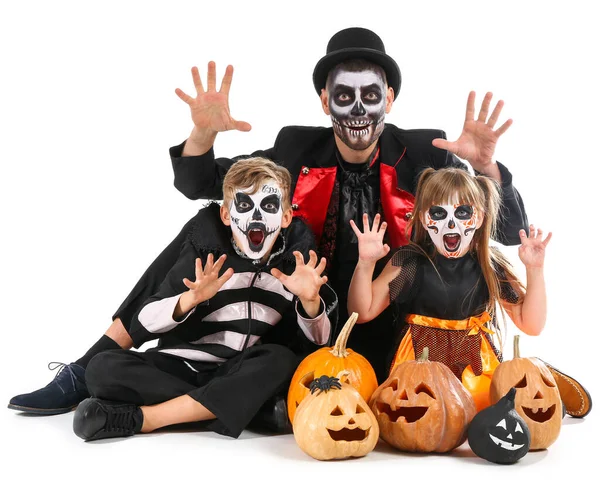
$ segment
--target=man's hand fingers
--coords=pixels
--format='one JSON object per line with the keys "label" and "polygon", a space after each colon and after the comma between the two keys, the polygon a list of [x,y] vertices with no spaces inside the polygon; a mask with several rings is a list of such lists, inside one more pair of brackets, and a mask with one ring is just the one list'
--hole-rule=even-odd
{"label": "man's hand fingers", "polygon": [[512,125],[513,121],[512,119],[508,119],[502,126],[495,131],[496,136],[498,137],[505,133],[511,125]]}
{"label": "man's hand fingers", "polygon": [[487,117],[489,110],[489,106],[493,95],[492,92],[487,92],[482,103],[481,109],[478,117],[478,121],[481,122],[485,123],[487,119]]}
{"label": "man's hand fingers", "polygon": [[216,65],[214,61],[210,61],[208,64],[208,68],[207,85],[208,86],[207,91],[216,91]]}
{"label": "man's hand fingers", "polygon": [[380,214],[376,214],[373,222],[372,229],[373,232],[378,232],[380,220],[381,218]]}
{"label": "man's hand fingers", "polygon": [[234,120],[234,128],[239,131],[246,132],[250,131],[252,127],[248,122]]}
{"label": "man's hand fingers", "polygon": [[379,239],[383,239],[384,235],[387,228],[387,222],[383,222],[378,232],[379,236]]}
{"label": "man's hand fingers", "polygon": [[455,142],[450,142],[444,139],[438,138],[437,139],[433,139],[432,144],[435,147],[440,149],[449,151],[453,153],[455,153],[456,149],[454,146]]}
{"label": "man's hand fingers", "polygon": [[547,246],[549,242],[552,237],[552,232],[549,232],[546,237],[546,239],[542,242],[544,246]]}
{"label": "man's hand fingers", "polygon": [[228,268],[223,275],[218,278],[217,281],[217,286],[218,284],[219,289],[233,276],[234,272],[233,268]]}
{"label": "man's hand fingers", "polygon": [[194,283],[189,280],[186,278],[184,278],[183,281],[184,285],[189,289],[193,289],[195,287]]}
{"label": "man's hand fingers", "polygon": [[175,90],[176,95],[187,104],[189,105],[194,99],[182,91],[181,89],[177,88]]}
{"label": "man's hand fingers", "polygon": [[475,104],[475,99],[476,95],[474,91],[471,91],[469,94],[467,104],[466,112],[465,121],[470,121],[474,120],[474,116],[475,110],[474,106]]}
{"label": "man's hand fingers", "polygon": [[204,89],[199,72],[197,67],[193,66],[191,71],[194,85],[197,93],[199,95],[203,93],[204,93]]}
{"label": "man's hand fingers", "polygon": [[496,105],[487,123],[488,126],[493,129],[499,117],[505,103],[501,100],[499,100]]}
{"label": "man's hand fingers", "polygon": [[209,253],[207,257],[206,265],[205,270],[205,274],[210,274],[210,273],[212,270],[214,262],[213,254],[211,253]]}
{"label": "man's hand fingers", "polygon": [[228,95],[229,93],[232,81],[233,73],[233,67],[232,65],[228,65],[224,74],[219,92]]}
{"label": "man's hand fingers", "polygon": [[368,214],[364,213],[362,218],[363,222],[363,232],[366,233],[370,230]]}
{"label": "man's hand fingers", "polygon": [[213,272],[214,272],[218,273],[222,267],[225,261],[227,256],[224,254],[219,257],[219,258],[215,263],[213,267]]}

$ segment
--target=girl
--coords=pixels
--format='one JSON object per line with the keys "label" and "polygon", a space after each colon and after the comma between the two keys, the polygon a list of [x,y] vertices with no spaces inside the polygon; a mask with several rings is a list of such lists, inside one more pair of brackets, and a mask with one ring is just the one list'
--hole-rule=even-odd
{"label": "girl", "polygon": [[506,312],[520,330],[529,335],[538,335],[543,329],[546,318],[546,298],[543,271],[544,254],[552,234],[543,239],[542,231],[531,225],[528,238],[522,229],[519,256],[527,271],[527,292],[515,275],[505,257],[489,243],[494,233],[500,206],[498,185],[485,176],[473,176],[461,169],[428,169],[422,173],[418,183],[413,214],[409,227],[413,229],[413,241],[396,252],[376,279],[372,280],[376,262],[389,253],[390,247],[382,242],[387,225],[377,215],[370,229],[367,215],[363,217],[364,233],[351,221],[359,242],[359,258],[349,290],[348,310],[359,314],[358,323],[370,322],[393,302],[406,323],[402,339],[391,366],[391,370],[398,364],[419,356],[424,346],[429,346],[430,360],[443,362],[456,374],[473,396],[479,411],[489,404],[488,391],[493,372],[501,360],[501,355],[494,345],[491,336],[499,331],[495,316],[496,305]]}

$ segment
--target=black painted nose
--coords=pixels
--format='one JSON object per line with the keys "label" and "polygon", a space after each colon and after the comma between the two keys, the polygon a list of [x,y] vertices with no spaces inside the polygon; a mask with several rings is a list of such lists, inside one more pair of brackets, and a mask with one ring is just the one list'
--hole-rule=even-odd
{"label": "black painted nose", "polygon": [[366,112],[365,108],[364,107],[360,101],[357,101],[351,111],[351,115],[356,116],[363,116]]}

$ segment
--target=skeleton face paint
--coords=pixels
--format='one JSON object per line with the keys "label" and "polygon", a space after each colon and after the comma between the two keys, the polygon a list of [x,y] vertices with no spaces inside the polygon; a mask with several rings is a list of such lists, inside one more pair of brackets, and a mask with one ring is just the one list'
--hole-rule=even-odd
{"label": "skeleton face paint", "polygon": [[280,231],[283,215],[281,190],[278,184],[273,182],[261,186],[255,194],[249,194],[247,190],[237,190],[230,207],[231,225],[233,236],[238,246],[246,256],[255,260],[262,259],[271,249]]}
{"label": "skeleton face paint", "polygon": [[358,72],[351,72],[341,68],[334,71],[329,94],[329,105],[334,131],[347,146],[354,150],[364,150],[375,142],[383,131],[386,105],[386,85],[381,73],[376,70],[369,69]]}
{"label": "skeleton face paint", "polygon": [[431,239],[436,247],[439,253],[449,258],[457,258],[463,256],[468,250],[477,226],[477,218],[478,214],[476,210],[473,206],[456,203],[445,205],[436,205],[432,206],[424,213],[424,225],[427,229]]}

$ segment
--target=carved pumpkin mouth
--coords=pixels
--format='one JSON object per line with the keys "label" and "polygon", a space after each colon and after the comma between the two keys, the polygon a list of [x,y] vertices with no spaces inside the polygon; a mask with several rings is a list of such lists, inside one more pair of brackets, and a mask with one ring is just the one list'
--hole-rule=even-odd
{"label": "carved pumpkin mouth", "polygon": [[522,406],[522,409],[525,415],[535,422],[543,423],[551,419],[554,414],[556,410],[556,404],[555,404],[548,408],[529,408]]}
{"label": "carved pumpkin mouth", "polygon": [[494,443],[502,448],[507,450],[514,451],[524,447],[524,444],[513,444],[507,441],[502,440],[496,437],[491,434],[489,434],[489,436]]}
{"label": "carved pumpkin mouth", "polygon": [[388,416],[391,422],[396,422],[399,418],[403,417],[406,423],[414,423],[423,417],[429,409],[425,406],[419,406],[409,407],[405,406],[394,409],[389,405],[384,403],[378,402],[377,405],[377,409],[382,413]]}
{"label": "carved pumpkin mouth", "polygon": [[365,440],[369,436],[370,428],[365,430],[358,428],[348,429],[350,428],[344,428],[340,430],[327,429],[330,437],[335,441],[361,441]]}

